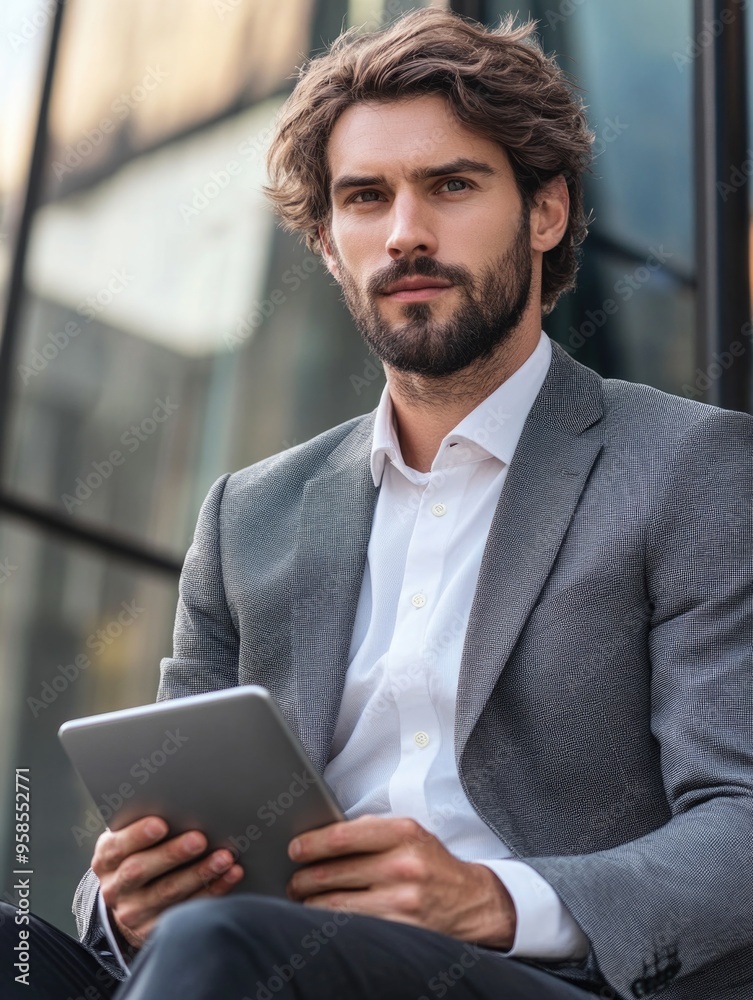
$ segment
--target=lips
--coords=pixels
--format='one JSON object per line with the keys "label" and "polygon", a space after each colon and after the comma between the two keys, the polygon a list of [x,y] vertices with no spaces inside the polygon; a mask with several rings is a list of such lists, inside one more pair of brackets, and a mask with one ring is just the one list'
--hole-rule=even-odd
{"label": "lips", "polygon": [[391,295],[402,292],[406,292],[421,291],[429,289],[442,289],[450,287],[452,283],[444,279],[437,279],[419,276],[409,277],[389,284],[383,289],[382,294]]}
{"label": "lips", "polygon": [[453,287],[453,283],[445,279],[417,276],[401,279],[386,285],[381,294],[393,301],[408,303],[413,302],[426,302],[438,298],[448,289]]}

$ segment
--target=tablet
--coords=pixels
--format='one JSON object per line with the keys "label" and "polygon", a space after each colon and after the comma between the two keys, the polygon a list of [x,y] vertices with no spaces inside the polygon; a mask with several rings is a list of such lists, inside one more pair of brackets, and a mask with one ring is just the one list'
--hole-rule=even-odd
{"label": "tablet", "polygon": [[67,722],[59,729],[59,738],[89,792],[105,824],[114,831],[148,815],[160,816],[169,824],[169,837],[197,828],[207,836],[210,851],[224,846],[233,852],[246,873],[233,891],[245,891],[285,897],[285,884],[299,865],[289,860],[286,849],[293,836],[344,818],[331,792],[315,770],[265,687],[249,685],[181,698]]}

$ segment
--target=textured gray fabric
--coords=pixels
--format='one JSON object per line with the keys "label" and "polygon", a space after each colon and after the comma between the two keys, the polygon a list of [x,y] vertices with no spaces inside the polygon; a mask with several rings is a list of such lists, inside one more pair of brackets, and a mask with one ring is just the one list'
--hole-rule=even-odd
{"label": "textured gray fabric", "polygon": [[[554,345],[551,369],[527,420],[489,534],[464,647],[458,695],[456,750],[461,779],[475,809],[512,851],[539,871],[557,891],[593,945],[587,961],[550,970],[575,982],[603,985],[603,998],[662,995],[668,1000],[751,1000],[753,985],[753,418],[667,395],[649,387],[600,378]],[[334,732],[376,495],[369,471],[372,413],[217,482],[205,501],[182,577],[173,657],[163,661],[160,699],[252,682],[269,687],[318,769],[324,769]],[[74,907],[85,944],[102,944],[95,909],[96,879],[89,873],[80,888]]]}

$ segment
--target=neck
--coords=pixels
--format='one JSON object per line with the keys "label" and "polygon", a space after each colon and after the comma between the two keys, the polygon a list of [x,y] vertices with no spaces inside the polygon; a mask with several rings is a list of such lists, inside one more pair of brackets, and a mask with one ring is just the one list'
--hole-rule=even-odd
{"label": "neck", "polygon": [[531,355],[539,342],[540,324],[534,331],[532,323],[525,331],[520,329],[506,341],[499,345],[491,356],[481,359],[459,372],[443,377],[433,377],[402,372],[385,364],[385,371],[394,413],[397,434],[403,459],[408,466],[422,472],[429,472],[443,438],[485,399],[510,377]]}

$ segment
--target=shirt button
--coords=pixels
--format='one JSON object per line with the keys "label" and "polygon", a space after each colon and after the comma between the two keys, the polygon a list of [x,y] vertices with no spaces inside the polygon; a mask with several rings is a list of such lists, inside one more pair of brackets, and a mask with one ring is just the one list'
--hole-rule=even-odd
{"label": "shirt button", "polygon": [[442,516],[446,513],[447,509],[445,504],[441,503],[438,503],[433,505],[431,509],[433,514],[438,517]]}
{"label": "shirt button", "polygon": [[413,606],[417,608],[421,608],[426,604],[426,599],[424,595],[420,594],[416,594],[410,599]]}
{"label": "shirt button", "polygon": [[423,731],[418,731],[414,736],[414,741],[418,747],[422,748],[426,747],[429,743],[430,739],[427,733]]}

